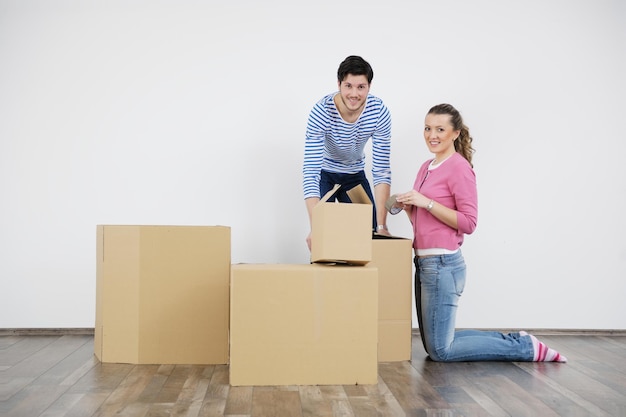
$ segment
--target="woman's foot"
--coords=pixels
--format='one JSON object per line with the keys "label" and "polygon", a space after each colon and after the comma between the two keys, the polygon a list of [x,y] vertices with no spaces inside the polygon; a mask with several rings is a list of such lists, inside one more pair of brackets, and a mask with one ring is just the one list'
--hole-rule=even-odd
{"label": "woman's foot", "polygon": [[567,358],[555,350],[550,348],[534,336],[524,331],[520,331],[520,335],[525,336],[530,336],[533,344],[534,354],[533,361],[538,362],[560,362],[564,363],[567,362]]}

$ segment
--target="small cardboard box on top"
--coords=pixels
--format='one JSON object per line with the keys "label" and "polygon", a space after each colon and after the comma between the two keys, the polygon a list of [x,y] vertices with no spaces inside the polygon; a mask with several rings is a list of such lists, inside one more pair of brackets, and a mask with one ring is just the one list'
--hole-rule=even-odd
{"label": "small cardboard box on top", "polygon": [[377,384],[378,274],[376,267],[364,266],[314,264],[236,264],[231,266],[230,315],[230,384],[235,386],[296,385],[332,385]]}
{"label": "small cardboard box on top", "polygon": [[352,203],[328,202],[341,186],[337,185],[328,192],[313,209],[312,214],[311,249],[311,262],[316,263],[344,263],[356,265],[364,265],[371,261],[372,253],[372,243],[371,245],[373,214],[372,203],[361,184],[347,191]]}
{"label": "small cardboard box on top", "polygon": [[231,259],[230,228],[223,226],[153,226],[97,225],[96,312],[94,346],[95,355],[101,362],[143,364],[228,364],[229,285]]}
{"label": "small cardboard box on top", "polygon": [[375,266],[378,270],[379,275],[378,336],[378,362],[406,361],[411,359],[412,326],[412,303],[413,259],[412,240],[400,237],[386,236],[375,234],[372,240],[372,261],[367,266]]}

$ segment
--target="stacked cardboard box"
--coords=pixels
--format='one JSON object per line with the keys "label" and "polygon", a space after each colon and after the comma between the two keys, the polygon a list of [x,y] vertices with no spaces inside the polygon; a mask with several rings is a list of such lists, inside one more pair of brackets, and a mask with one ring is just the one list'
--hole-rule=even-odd
{"label": "stacked cardboard box", "polygon": [[324,196],[313,210],[312,229],[312,262],[343,262],[348,264],[376,266],[378,270],[379,294],[378,362],[386,362],[410,360],[411,356],[412,308],[413,291],[412,280],[413,265],[412,260],[412,240],[403,238],[372,235],[371,226],[373,216],[371,202],[362,187],[358,186],[347,192],[353,204],[332,203],[327,201],[337,190],[337,186]]}
{"label": "stacked cardboard box", "polygon": [[371,202],[362,187],[358,186],[347,192],[353,204],[332,203],[327,200],[337,191],[337,186],[324,196],[313,210],[312,229],[312,262],[343,262],[348,264],[377,266],[378,271],[379,287],[378,362],[386,362],[410,360],[411,356],[412,308],[413,291],[412,280],[413,265],[412,260],[412,240],[408,239],[371,234],[372,210]]}
{"label": "stacked cardboard box", "polygon": [[231,267],[230,383],[234,386],[247,385],[312,385],[377,384],[377,348],[378,288],[377,269],[366,266],[357,267],[315,264],[295,265],[276,264],[272,265],[239,264]]}
{"label": "stacked cardboard box", "polygon": [[403,238],[380,236],[376,235],[372,241],[372,261],[369,265],[377,267],[379,280],[378,333],[378,362],[387,362],[402,361],[411,359],[412,306],[413,294],[412,278],[413,274],[412,251],[412,240]]}
{"label": "stacked cardboard box", "polygon": [[330,191],[312,211],[311,265],[233,265],[231,276],[231,334],[230,381],[231,385],[377,384],[378,299],[378,270],[372,266],[364,266],[372,261],[372,205],[364,190],[360,187],[349,192],[353,204],[329,202],[329,198],[337,188]]}

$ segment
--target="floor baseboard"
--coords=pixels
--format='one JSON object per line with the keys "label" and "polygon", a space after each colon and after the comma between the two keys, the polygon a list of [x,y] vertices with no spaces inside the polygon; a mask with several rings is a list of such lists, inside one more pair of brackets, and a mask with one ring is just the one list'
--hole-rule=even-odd
{"label": "floor baseboard", "polygon": [[13,335],[18,336],[48,336],[71,335],[94,335],[94,328],[0,328],[0,336],[9,336]]}
{"label": "floor baseboard", "polygon": [[[560,329],[534,328],[515,329],[481,328],[475,330],[492,331],[496,331],[504,333],[517,332],[523,330],[534,335],[549,336],[549,335],[568,336],[626,336],[626,329]],[[413,334],[419,334],[419,328],[412,328]],[[464,330],[463,328],[459,328],[456,330]]]}
{"label": "floor baseboard", "polygon": [[[626,329],[530,329],[508,329],[482,328],[476,330],[497,331],[506,333],[523,330],[536,335],[561,335],[584,336],[626,336]],[[13,335],[20,336],[48,336],[71,335],[94,335],[94,328],[0,328],[0,336],[9,336]],[[412,328],[412,334],[419,334],[419,328]],[[462,330],[460,327],[458,330]]]}

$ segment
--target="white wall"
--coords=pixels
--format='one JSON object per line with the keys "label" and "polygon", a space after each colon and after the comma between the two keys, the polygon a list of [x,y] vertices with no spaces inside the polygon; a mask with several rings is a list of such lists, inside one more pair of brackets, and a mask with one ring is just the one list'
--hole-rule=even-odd
{"label": "white wall", "polygon": [[[420,163],[429,156],[421,135],[424,114],[434,103],[449,102],[460,108],[475,138],[480,210],[478,230],[466,239],[464,251],[468,265],[468,281],[457,324],[461,327],[494,327],[626,329],[626,255],[626,191],[625,136],[621,128],[626,108],[626,8],[620,0],[444,1],[329,1],[300,3],[284,0],[229,2],[181,0],[159,1],[0,0],[0,328],[43,327],[93,327],[95,304],[95,232],[97,224],[163,224],[232,226],[232,262],[271,263],[306,263],[308,222],[301,192],[301,166],[306,119],[314,101],[336,89],[336,68],[345,55],[360,54],[375,67],[372,93],[384,98],[393,116],[392,192],[408,191]],[[407,219],[398,215],[389,221],[392,232],[409,238],[411,232]]]}

